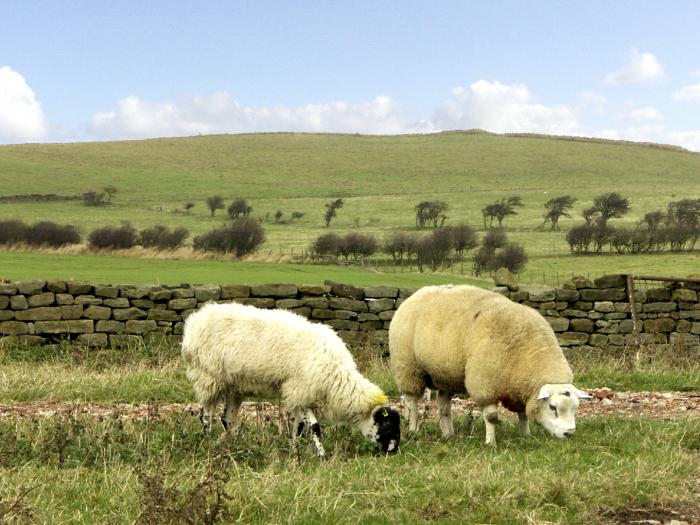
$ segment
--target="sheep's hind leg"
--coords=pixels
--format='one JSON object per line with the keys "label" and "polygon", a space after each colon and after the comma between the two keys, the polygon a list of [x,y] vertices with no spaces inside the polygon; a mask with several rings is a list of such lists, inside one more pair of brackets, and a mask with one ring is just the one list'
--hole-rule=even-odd
{"label": "sheep's hind leg", "polygon": [[224,430],[228,431],[236,422],[238,418],[238,415],[242,400],[241,396],[233,395],[229,395],[226,400],[226,402],[221,420]]}
{"label": "sheep's hind leg", "polygon": [[437,405],[439,416],[440,426],[444,438],[446,439],[450,437],[454,434],[454,429],[452,421],[451,407],[452,393],[441,390],[438,390],[437,399]]}
{"label": "sheep's hind leg", "polygon": [[199,416],[202,426],[203,434],[208,434],[211,430],[211,422],[212,414],[215,412],[217,403],[215,402],[202,402],[201,405]]}
{"label": "sheep's hind leg", "polygon": [[495,432],[495,425],[498,421],[498,414],[497,403],[482,406],[482,415],[486,429],[486,445],[496,445]]}
{"label": "sheep's hind leg", "polygon": [[518,412],[519,422],[519,430],[521,436],[529,436],[530,434],[529,424],[526,412]]}
{"label": "sheep's hind leg", "polygon": [[308,427],[310,434],[316,453],[319,458],[325,458],[325,451],[321,441],[321,428],[316,418],[311,409],[294,409],[295,419],[295,431],[294,442],[296,448],[298,439],[305,427]]}
{"label": "sheep's hind leg", "polygon": [[418,418],[419,414],[418,401],[419,396],[411,394],[405,394],[404,397],[405,402],[404,415],[408,418],[409,424],[409,432],[416,432],[418,429]]}

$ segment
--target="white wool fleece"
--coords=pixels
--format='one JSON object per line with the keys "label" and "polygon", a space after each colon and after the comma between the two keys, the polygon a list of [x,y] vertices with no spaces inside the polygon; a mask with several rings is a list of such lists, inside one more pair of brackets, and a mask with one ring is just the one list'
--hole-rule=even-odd
{"label": "white wool fleece", "polygon": [[373,408],[387,401],[381,389],[360,374],[350,353],[336,333],[329,326],[312,323],[297,314],[282,310],[264,310],[234,303],[222,304],[211,303],[192,314],[186,319],[182,347],[182,354],[187,366],[187,373],[200,403],[217,402],[226,391],[243,395],[279,396],[291,410],[313,407],[324,420],[335,423],[357,423],[367,418]]}

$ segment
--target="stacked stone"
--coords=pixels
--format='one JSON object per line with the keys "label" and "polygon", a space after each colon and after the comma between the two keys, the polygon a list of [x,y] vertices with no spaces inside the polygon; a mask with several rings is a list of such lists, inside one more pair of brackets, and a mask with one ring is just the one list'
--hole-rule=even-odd
{"label": "stacked stone", "polygon": [[[0,282],[0,338],[9,337],[36,344],[66,339],[90,346],[121,347],[140,344],[145,340],[164,340],[174,344],[180,341],[186,317],[207,302],[238,302],[264,308],[288,309],[313,321],[330,325],[350,345],[372,344],[386,347],[389,325],[397,308],[415,289],[384,286],[359,287],[327,281],[322,285],[271,284],[267,285],[190,285],[170,286],[98,285],[69,281],[26,281],[22,282]],[[604,348],[615,350],[634,343],[633,328],[624,275],[611,275],[592,281],[584,277],[574,277],[559,288],[524,290],[506,276],[495,290],[511,299],[536,309],[552,326],[561,346],[577,349]],[[636,296],[641,342],[658,346],[700,346],[700,306],[697,287],[688,286],[679,288],[663,287],[638,292]]]}
{"label": "stacked stone", "polygon": [[[584,350],[592,347],[613,350],[621,350],[629,345],[634,345],[634,328],[626,285],[626,275],[610,275],[593,280],[580,276],[576,276],[564,283],[562,288],[547,288],[535,291],[500,289],[513,300],[536,309],[551,325],[561,346]],[[697,291],[689,288],[671,289],[667,287],[637,291],[635,295],[641,344],[651,344],[658,348],[670,347],[681,344],[689,347],[700,346],[700,305]]]}
{"label": "stacked stone", "polygon": [[225,302],[234,301],[262,308],[287,309],[314,321],[329,324],[348,344],[374,343],[385,344],[388,338],[388,327],[396,308],[413,290],[387,286],[378,286],[363,288],[329,282],[323,285],[270,284],[266,285],[223,285],[177,286],[92,285],[84,282],[44,281],[0,282],[0,337],[14,337],[31,344],[39,344],[68,338],[84,345],[121,347],[140,344],[141,340],[164,339],[172,343],[179,342],[187,316],[208,301]]}

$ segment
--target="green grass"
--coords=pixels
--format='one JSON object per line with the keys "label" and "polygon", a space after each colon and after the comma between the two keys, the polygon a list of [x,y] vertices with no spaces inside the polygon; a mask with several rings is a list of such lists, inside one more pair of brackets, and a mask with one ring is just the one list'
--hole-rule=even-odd
{"label": "green grass", "polygon": [[[118,403],[186,403],[194,401],[175,347],[153,345],[115,350],[81,350],[70,346],[28,347],[6,342],[0,346],[0,403],[29,402],[59,402],[65,405],[53,416],[0,417],[0,521],[11,523],[282,523],[545,523],[568,524],[606,523],[605,515],[630,509],[662,508],[681,511],[697,507],[697,489],[700,478],[700,417],[686,417],[668,420],[616,416],[579,418],[576,436],[567,442],[553,439],[536,426],[530,439],[518,436],[516,416],[506,415],[499,426],[497,449],[483,445],[484,423],[467,415],[455,418],[456,436],[443,441],[435,419],[426,420],[416,435],[403,436],[399,455],[379,458],[355,429],[325,426],[323,441],[331,459],[320,463],[304,439],[297,453],[292,447],[290,422],[279,412],[249,416],[226,438],[218,427],[211,436],[202,437],[198,418],[185,409],[169,412],[150,409],[141,417],[127,417]],[[671,355],[648,353],[635,363],[635,374],[629,373],[633,356],[609,356],[601,353],[570,358],[580,387],[609,386],[619,389],[675,390],[683,382],[699,390],[700,365],[690,352]],[[365,347],[355,353],[360,369],[394,398],[398,395],[385,359],[379,358],[377,348]],[[81,413],[73,403],[93,402],[115,407],[115,412],[98,418]],[[216,511],[218,518],[207,521],[207,514]]]}
{"label": "green grass", "polygon": [[326,280],[365,286],[382,284],[403,287],[415,287],[450,283],[459,284],[491,285],[493,281],[475,280],[452,274],[421,274],[401,271],[379,272],[370,266],[366,268],[347,266],[307,264],[285,264],[258,262],[240,262],[207,260],[147,259],[143,258],[102,255],[66,255],[26,252],[0,252],[0,279],[15,280],[45,279],[84,280],[94,283],[131,284],[160,284],[177,285],[182,283],[197,284],[211,283],[218,284],[262,284],[269,283],[322,284]]}
{"label": "green grass", "polygon": [[[29,402],[57,402],[132,403],[161,402],[185,403],[193,401],[191,388],[185,377],[177,346],[154,344],[118,350],[100,350],[78,349],[67,345],[28,347],[16,343],[4,342],[0,344],[0,403]],[[573,369],[576,383],[580,388],[597,388],[608,387],[621,391],[700,391],[700,362],[695,351],[677,349],[668,355],[648,348],[638,361],[634,356],[612,355],[602,352],[589,353],[569,352],[567,357]],[[399,393],[386,359],[380,357],[381,349],[368,346],[352,350],[360,368],[367,377],[381,387],[389,395],[397,399]]]}
{"label": "green grass", "polygon": [[357,432],[345,427],[327,428],[323,440],[332,458],[320,463],[306,446],[296,456],[292,451],[289,427],[284,420],[247,420],[226,440],[218,433],[202,439],[198,419],[188,414],[153,415],[139,420],[124,420],[117,416],[99,420],[69,412],[57,415],[0,421],[0,509],[19,498],[20,508],[32,513],[34,523],[203,523],[206,512],[216,508],[219,519],[211,522],[276,523],[489,523],[500,524],[547,523],[572,524],[602,523],[604,512],[655,507],[687,509],[697,504],[697,482],[700,475],[700,418],[657,421],[640,418],[596,417],[581,421],[576,437],[567,441],[553,440],[538,430],[529,438],[518,437],[515,421],[507,420],[500,426],[498,449],[483,445],[483,426],[479,420],[458,426],[454,439],[443,441],[434,422],[425,424],[416,436],[404,437],[399,455],[385,458],[370,452]]}
{"label": "green grass", "polygon": [[618,352],[613,354],[602,350],[592,350],[588,352],[564,351],[574,372],[576,383],[589,388],[601,388],[606,387],[620,391],[700,391],[700,363],[698,351],[680,347],[676,347],[669,351],[660,350],[653,348],[644,348],[637,356],[635,352]]}
{"label": "green grass", "polygon": [[[700,198],[700,154],[613,141],[569,140],[551,137],[503,136],[481,133],[447,133],[430,135],[394,137],[302,134],[267,134],[233,135],[100,143],[0,146],[0,195],[35,193],[78,194],[113,184],[119,190],[109,208],[87,208],[79,202],[0,204],[0,218],[20,218],[29,222],[47,220],[78,225],[84,235],[96,227],[129,219],[138,229],[158,224],[187,227],[193,236],[225,223],[227,219],[221,210],[212,219],[204,203],[206,197],[220,193],[229,204],[234,196],[246,198],[253,207],[253,216],[263,219],[268,239],[262,250],[300,254],[320,234],[330,230],[323,226],[324,204],[340,196],[346,202],[329,229],[340,234],[357,230],[383,238],[389,231],[414,230],[414,205],[423,200],[444,200],[450,205],[448,224],[465,223],[482,226],[481,208],[495,200],[519,194],[526,205],[504,223],[512,240],[523,245],[531,258],[522,278],[547,274],[547,281],[556,284],[556,274],[626,271],[686,276],[700,264],[699,254],[668,255],[571,257],[562,232],[536,231],[547,199],[567,193],[577,198],[572,219],[562,219],[563,229],[581,221],[581,213],[601,192],[618,191],[631,199],[632,212],[610,224],[632,226],[647,212],[665,208],[670,201],[686,198]],[[304,217],[294,224],[276,225],[271,217],[279,209],[289,218],[292,211],[304,212]],[[172,213],[189,201],[197,204],[190,214]]]}

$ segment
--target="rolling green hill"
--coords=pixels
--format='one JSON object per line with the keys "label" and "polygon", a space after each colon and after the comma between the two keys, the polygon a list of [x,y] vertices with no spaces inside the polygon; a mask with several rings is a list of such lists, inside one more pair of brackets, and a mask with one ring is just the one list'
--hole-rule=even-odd
{"label": "rolling green hill", "polygon": [[[326,229],[323,222],[324,204],[339,197],[346,202],[329,229],[341,233],[358,229],[382,238],[387,231],[415,229],[414,205],[423,200],[443,200],[449,204],[448,225],[464,222],[480,227],[483,223],[480,210],[495,200],[512,195],[520,196],[525,206],[505,221],[511,239],[524,245],[531,259],[528,270],[532,272],[578,271],[580,267],[620,269],[632,265],[655,271],[688,273],[699,266],[698,255],[622,257],[571,257],[561,232],[536,232],[547,199],[569,194],[577,198],[572,219],[561,219],[564,230],[581,221],[581,212],[599,194],[616,190],[631,200],[632,209],[629,215],[610,224],[635,224],[646,212],[665,208],[669,202],[683,198],[700,198],[700,155],[675,148],[624,142],[527,135],[508,136],[477,132],[454,132],[408,136],[373,136],[287,133],[209,136],[116,142],[0,146],[0,196],[36,193],[43,194],[74,195],[112,185],[118,189],[109,207],[87,208],[81,201],[0,203],[0,218],[19,218],[29,222],[47,220],[78,225],[84,235],[96,227],[128,219],[138,228],[159,224],[187,227],[194,236],[228,221],[224,209],[211,218],[204,199],[219,193],[228,205],[235,196],[245,198],[253,208],[252,216],[263,218],[268,240],[263,250],[297,254]],[[295,211],[305,214],[300,220],[290,224],[276,224],[273,217],[278,209],[285,220]],[[196,204],[190,214],[180,213],[187,201]]]}

